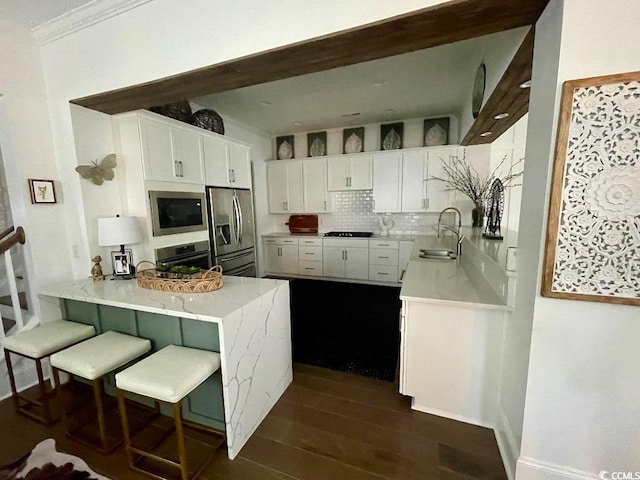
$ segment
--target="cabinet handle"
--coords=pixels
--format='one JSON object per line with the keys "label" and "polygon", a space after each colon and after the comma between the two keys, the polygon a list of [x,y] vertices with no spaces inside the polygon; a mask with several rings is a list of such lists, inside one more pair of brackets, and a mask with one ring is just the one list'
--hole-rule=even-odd
{"label": "cabinet handle", "polygon": [[402,282],[406,272],[406,269],[402,270],[399,281]]}
{"label": "cabinet handle", "polygon": [[179,163],[178,161],[174,161],[174,168],[175,176],[178,177],[180,176],[179,167]]}
{"label": "cabinet handle", "polygon": [[344,260],[345,260],[345,253],[344,249],[341,253],[341,259]]}
{"label": "cabinet handle", "polygon": [[311,267],[305,267],[305,270],[315,270],[315,268]]}
{"label": "cabinet handle", "polygon": [[377,272],[378,275],[388,275],[388,272]]}
{"label": "cabinet handle", "polygon": [[378,256],[379,259],[388,259],[391,257],[385,256]]}
{"label": "cabinet handle", "polygon": [[349,260],[348,259],[348,251],[345,250],[345,261]]}
{"label": "cabinet handle", "polygon": [[327,208],[327,202],[326,200],[322,203],[324,203],[324,208],[323,208],[326,212]]}
{"label": "cabinet handle", "polygon": [[282,248],[280,247],[278,247],[278,256],[282,256]]}
{"label": "cabinet handle", "polygon": [[282,202],[283,207],[283,211],[286,211],[287,210],[286,206],[286,202]]}
{"label": "cabinet handle", "polygon": [[309,252],[305,252],[305,255],[315,255],[315,253]]}
{"label": "cabinet handle", "polygon": [[235,171],[234,169],[231,169],[232,178],[231,182],[234,183],[236,182]]}
{"label": "cabinet handle", "polygon": [[389,244],[385,244],[379,243],[378,246],[382,246],[387,247],[391,245]]}

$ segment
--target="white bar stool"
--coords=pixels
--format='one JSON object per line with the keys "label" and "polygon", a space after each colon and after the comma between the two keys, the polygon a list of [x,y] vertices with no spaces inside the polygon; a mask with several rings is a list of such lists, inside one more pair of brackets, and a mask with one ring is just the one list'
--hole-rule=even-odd
{"label": "white bar stool", "polygon": [[[4,338],[2,342],[14,404],[16,411],[44,424],[49,425],[59,420],[59,416],[54,417],[51,410],[50,397],[56,391],[47,387],[42,370],[42,360],[50,355],[95,335],[94,326],[62,320],[57,320],[44,323],[32,329]],[[16,385],[10,353],[35,360],[40,394],[39,399],[33,400],[17,392]],[[30,410],[34,407],[43,411],[42,416]]]}
{"label": "white bar stool", "polygon": [[94,399],[96,407],[99,432],[99,443],[80,436],[79,430],[86,425],[71,429],[69,425],[67,411],[62,412],[67,425],[67,436],[93,447],[97,447],[100,453],[107,454],[123,442],[119,437],[109,443],[107,436],[102,395],[102,380],[107,374],[116,370],[134,360],[149,351],[152,343],[147,339],[140,338],[111,331],[107,332],[59,352],[51,356],[51,362],[56,389],[61,390],[59,370],[83,378],[92,382]]}
{"label": "white bar stool", "polygon": [[[180,469],[182,480],[190,479],[183,425],[192,428],[214,434],[217,440],[215,445],[211,445],[212,452],[193,475],[193,479],[202,471],[217,449],[224,441],[224,433],[183,420],[181,410],[182,400],[216,371],[220,366],[220,357],[218,353],[179,346],[170,345],[116,374],[116,389],[125,439],[125,445],[130,468],[159,479],[166,478],[137,464],[145,458]],[[124,396],[126,392],[133,393],[157,401],[172,404],[178,455],[177,461],[156,454],[133,446],[131,439],[125,407]]]}

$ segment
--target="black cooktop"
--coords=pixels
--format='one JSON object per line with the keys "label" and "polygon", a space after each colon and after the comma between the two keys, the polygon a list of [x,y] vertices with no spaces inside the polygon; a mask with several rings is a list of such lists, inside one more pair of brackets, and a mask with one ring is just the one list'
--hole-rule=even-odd
{"label": "black cooktop", "polygon": [[333,237],[370,237],[374,234],[371,232],[366,232],[346,231],[332,231],[324,233],[324,236]]}

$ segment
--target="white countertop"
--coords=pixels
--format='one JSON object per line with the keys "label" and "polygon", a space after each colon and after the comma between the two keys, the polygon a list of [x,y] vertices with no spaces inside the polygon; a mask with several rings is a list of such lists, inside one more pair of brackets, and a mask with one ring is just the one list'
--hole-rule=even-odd
{"label": "white countertop", "polygon": [[414,235],[391,235],[382,237],[375,233],[370,237],[325,237],[324,232],[320,232],[316,234],[294,234],[287,231],[281,232],[273,232],[261,235],[264,237],[284,237],[307,238],[325,238],[360,239],[368,240],[369,239],[379,240],[412,241],[418,238]]}
{"label": "white countertop", "polygon": [[419,249],[424,248],[451,248],[451,244],[443,244],[443,240],[434,236],[423,236],[416,239],[410,260],[404,277],[400,295],[401,300],[429,303],[439,303],[495,309],[505,309],[509,308],[487,284],[471,277],[463,266],[460,260],[423,259],[419,257]]}
{"label": "white countertop", "polygon": [[219,323],[225,317],[253,301],[276,289],[280,285],[287,282],[283,280],[264,279],[245,277],[223,276],[224,286],[220,289],[212,292],[187,294],[177,294],[147,289],[139,287],[134,279],[128,280],[109,280],[94,282],[90,279],[54,283],[40,288],[38,293],[42,295],[143,311]]}

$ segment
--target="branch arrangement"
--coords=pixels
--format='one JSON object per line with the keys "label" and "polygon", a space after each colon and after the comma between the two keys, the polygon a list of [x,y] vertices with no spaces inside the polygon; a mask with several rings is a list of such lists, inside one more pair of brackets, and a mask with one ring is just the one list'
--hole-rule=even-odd
{"label": "branch arrangement", "polygon": [[443,169],[449,178],[444,178],[431,175],[430,179],[441,181],[445,183],[447,191],[458,191],[466,195],[473,201],[475,205],[484,205],[487,199],[491,186],[496,179],[500,180],[504,187],[518,186],[522,184],[513,182],[522,176],[523,172],[514,173],[514,168],[518,165],[524,162],[524,158],[519,159],[517,162],[513,163],[507,172],[503,177],[497,177],[496,174],[506,160],[506,155],[490,174],[482,178],[475,168],[467,161],[467,160],[465,154],[461,159],[453,156],[451,164],[442,159]]}

